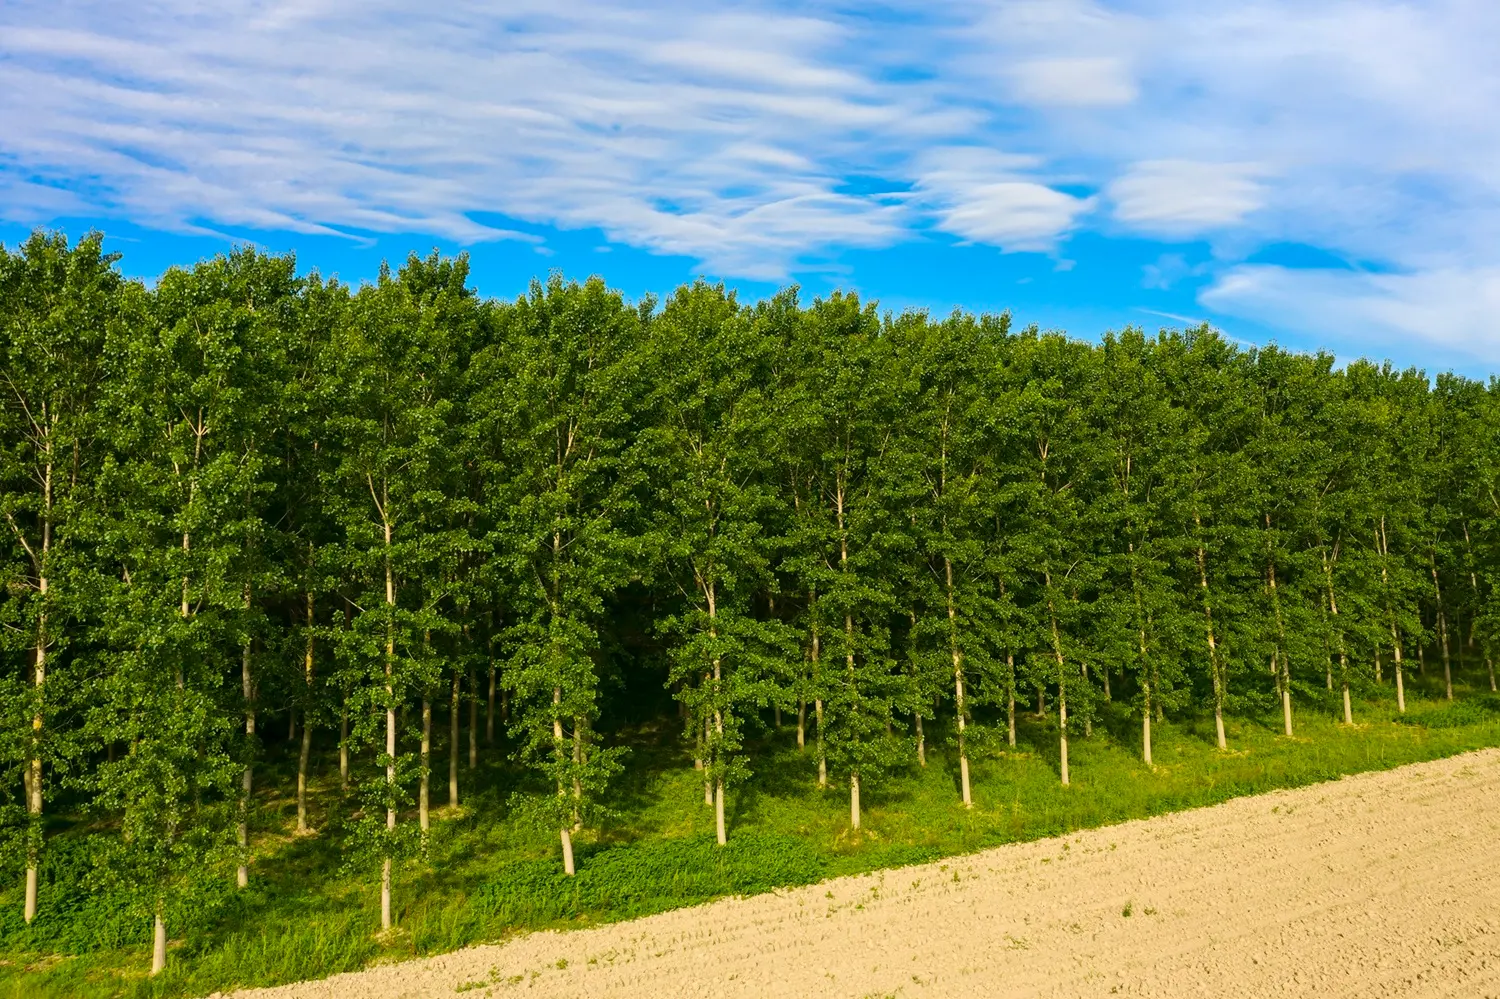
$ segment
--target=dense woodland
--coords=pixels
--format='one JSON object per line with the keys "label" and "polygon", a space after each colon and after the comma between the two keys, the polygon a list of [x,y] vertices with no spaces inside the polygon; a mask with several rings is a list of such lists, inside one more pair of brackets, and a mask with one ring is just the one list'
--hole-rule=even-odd
{"label": "dense woodland", "polygon": [[1068,739],[1088,736],[1105,703],[1130,704],[1149,765],[1153,722],[1190,710],[1213,717],[1226,750],[1225,713],[1275,712],[1290,737],[1301,704],[1339,702],[1345,723],[1372,696],[1405,708],[1405,679],[1417,670],[1447,680],[1461,649],[1488,668],[1500,628],[1500,383],[1234,344],[1207,327],[1150,336],[1130,328],[1093,343],[1011,324],[1009,316],[889,314],[845,294],[803,303],[794,287],[752,306],[705,282],[632,305],[599,280],[536,283],[517,301],[482,300],[469,285],[465,258],[419,257],[359,288],[298,272],[293,259],[244,250],[164,273],[152,287],[123,278],[99,238],[40,233],[0,255],[0,801],[5,868],[26,879],[25,920],[49,904],[37,881],[59,804],[109,832],[107,876],[130,888],[155,926],[154,967],[165,962],[167,923],[192,919],[187,887],[204,878],[252,879],[256,832],[251,804],[267,739],[296,739],[298,827],[306,831],[309,773],[334,766],[350,797],[347,861],[380,887],[385,928],[400,860],[422,852],[435,808],[459,803],[477,757],[506,751],[532,773],[510,799],[515,814],[552,830],[559,865],[574,873],[573,835],[607,814],[626,750],[612,734],[641,718],[671,718],[696,763],[721,844],[733,838],[724,803],[758,766],[748,731],[780,724],[805,755],[805,781],[847,792],[851,827],[861,824],[861,791],[926,762],[930,739],[946,739],[960,766],[954,807],[970,805],[969,754],[1015,741],[1017,713],[1051,714],[1058,724],[1058,780],[1069,783]]}

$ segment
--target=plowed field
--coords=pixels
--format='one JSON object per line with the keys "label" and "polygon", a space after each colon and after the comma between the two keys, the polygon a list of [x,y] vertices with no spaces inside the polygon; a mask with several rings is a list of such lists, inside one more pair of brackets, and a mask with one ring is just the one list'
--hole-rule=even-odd
{"label": "plowed field", "polygon": [[863,997],[1320,996],[1500,997],[1500,750],[1491,750],[1041,841],[1011,845],[950,861],[843,879],[749,899],[732,899],[628,922],[571,932],[532,934],[512,941],[318,981],[236,994],[241,999],[299,999],[481,996],[574,997]]}

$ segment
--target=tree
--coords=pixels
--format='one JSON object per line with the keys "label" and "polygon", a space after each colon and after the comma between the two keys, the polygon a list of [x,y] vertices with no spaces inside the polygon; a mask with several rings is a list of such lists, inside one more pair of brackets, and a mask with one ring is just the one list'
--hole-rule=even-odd
{"label": "tree", "polygon": [[793,348],[803,383],[792,420],[799,442],[798,487],[806,491],[795,502],[807,507],[788,566],[808,593],[813,632],[813,691],[822,708],[817,734],[828,765],[849,775],[851,827],[861,824],[861,780],[874,780],[903,754],[884,736],[902,685],[891,657],[889,619],[895,608],[893,583],[902,537],[893,527],[891,486],[898,480],[890,464],[893,435],[890,347],[874,309],[851,296],[836,295],[813,303],[800,329],[800,342]]}
{"label": "tree", "polygon": [[638,499],[638,484],[630,477],[626,455],[637,393],[637,348],[647,308],[633,313],[597,279],[579,286],[555,278],[545,286],[534,282],[529,294],[498,314],[496,341],[474,358],[474,410],[489,491],[484,500],[492,531],[490,546],[516,585],[517,619],[508,630],[516,650],[509,678],[517,697],[517,734],[524,738],[524,757],[555,786],[556,794],[534,797],[530,803],[538,819],[559,831],[565,873],[575,873],[571,836],[597,809],[599,798],[620,766],[620,751],[590,738],[590,725],[599,715],[598,628],[605,598],[631,577],[639,548],[629,527]]}
{"label": "tree", "polygon": [[[477,304],[467,284],[467,259],[445,260],[434,254],[427,258],[410,257],[397,276],[383,268],[378,284],[360,289],[331,349],[338,365],[329,385],[330,434],[336,450],[330,506],[341,530],[339,560],[354,589],[347,597],[357,612],[344,636],[346,673],[341,682],[351,690],[357,742],[377,740],[376,719],[383,715],[383,784],[367,789],[366,841],[381,860],[381,929],[391,929],[393,866],[412,840],[398,829],[398,813],[408,800],[406,786],[413,776],[426,788],[427,756],[402,752],[397,713],[411,694],[431,691],[441,675],[441,665],[432,648],[431,635],[450,628],[443,602],[466,537],[456,523],[454,484],[457,437],[454,393],[466,330],[476,318]],[[425,842],[426,802],[423,794],[421,824]],[[374,825],[377,810],[384,810],[383,828]],[[424,696],[424,723],[431,719]]]}
{"label": "tree", "polygon": [[742,751],[742,716],[776,698],[774,665],[787,646],[781,626],[756,616],[753,600],[770,582],[771,542],[760,527],[772,499],[768,487],[772,414],[760,386],[767,384],[770,355],[775,345],[722,287],[699,283],[679,291],[650,325],[645,367],[652,375],[647,424],[639,438],[636,460],[644,464],[651,486],[653,518],[647,543],[663,564],[658,579],[675,580],[681,609],[663,620],[662,629],[677,640],[671,677],[695,732],[703,732],[701,760],[713,793],[717,841],[726,843],[725,788],[749,775]]}
{"label": "tree", "polygon": [[[263,505],[270,486],[264,449],[278,366],[273,333],[277,311],[294,293],[293,262],[247,249],[164,275],[136,322],[149,324],[147,337],[125,330],[105,348],[116,367],[106,404],[116,434],[100,482],[116,505],[101,527],[103,551],[119,571],[105,626],[113,652],[95,711],[94,730],[127,742],[124,757],[98,768],[97,801],[123,812],[127,833],[124,868],[148,895],[155,922],[153,974],[164,965],[168,911],[187,885],[211,868],[220,834],[225,776],[232,766],[241,773],[241,792],[235,804],[238,884],[247,884],[250,853],[248,812],[255,744],[255,692],[251,645],[258,626],[251,594],[266,568],[259,554]],[[226,691],[220,666],[233,648],[241,665],[238,699]],[[236,748],[227,742],[233,703],[244,720],[244,738]]]}
{"label": "tree", "polygon": [[53,735],[49,721],[77,690],[82,677],[59,674],[70,667],[69,649],[88,616],[86,591],[75,593],[88,569],[87,541],[78,527],[95,501],[89,488],[100,462],[97,409],[105,334],[116,324],[123,283],[115,267],[118,256],[102,252],[102,236],[92,232],[70,248],[64,235],[36,232],[12,255],[0,247],[0,513],[5,541],[0,572],[11,581],[11,599],[0,608],[0,645],[20,644],[28,655],[29,689],[14,688],[8,701],[20,710],[7,719],[6,731],[29,730],[6,757],[20,763],[25,791],[24,851],[26,875],[23,918],[30,924],[38,910],[38,871],[44,836],[42,819],[49,769],[66,764],[68,731]]}

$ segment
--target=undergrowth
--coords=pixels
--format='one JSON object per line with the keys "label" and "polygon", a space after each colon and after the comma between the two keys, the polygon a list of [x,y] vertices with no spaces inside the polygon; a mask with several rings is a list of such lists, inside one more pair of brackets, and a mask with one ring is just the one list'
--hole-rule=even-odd
{"label": "undergrowth", "polygon": [[0,999],[172,997],[318,977],[383,961],[436,953],[537,928],[574,927],[639,916],[731,895],[746,895],[1223,801],[1231,798],[1500,745],[1500,696],[1467,692],[1451,705],[1414,677],[1406,716],[1385,700],[1359,702],[1353,728],[1339,724],[1334,706],[1299,706],[1295,738],[1281,736],[1279,714],[1229,719],[1230,753],[1214,749],[1211,719],[1191,717],[1154,725],[1154,768],[1139,762],[1139,721],[1119,705],[1109,706],[1089,737],[1071,737],[1071,788],[1057,781],[1056,720],[1022,715],[1017,748],[1000,743],[972,760],[975,808],[961,808],[951,744],[940,726],[930,726],[929,762],[865,790],[864,829],[850,833],[845,786],[817,789],[811,755],[796,752],[790,730],[761,732],[753,757],[758,772],[729,796],[729,845],[714,845],[712,809],[703,804],[702,784],[667,723],[623,732],[633,754],[616,794],[617,816],[604,828],[578,834],[578,875],[563,876],[554,835],[509,821],[505,803],[521,776],[501,762],[464,772],[465,807],[437,813],[425,858],[397,872],[397,932],[379,936],[376,871],[346,871],[339,818],[349,807],[334,773],[321,772],[314,787],[316,836],[292,837],[292,804],[286,796],[292,758],[283,749],[264,762],[251,887],[236,892],[230,871],[195,895],[192,930],[174,944],[166,973],[147,979],[149,926],[129,899],[112,896],[95,875],[109,831],[76,825],[54,834],[44,857],[40,916],[30,928],[20,918],[19,878],[9,870],[0,900]]}

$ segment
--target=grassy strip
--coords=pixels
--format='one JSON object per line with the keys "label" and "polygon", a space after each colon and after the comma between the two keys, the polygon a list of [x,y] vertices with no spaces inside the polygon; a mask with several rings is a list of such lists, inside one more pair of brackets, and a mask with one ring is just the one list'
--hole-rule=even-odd
{"label": "grassy strip", "polygon": [[[503,802],[515,775],[501,765],[482,769],[468,781],[479,788],[466,807],[435,822],[428,862],[406,868],[397,887],[399,931],[379,939],[375,878],[340,874],[339,836],[328,829],[316,837],[290,838],[289,801],[265,798],[261,845],[251,889],[238,893],[226,887],[188,944],[175,948],[166,974],[147,980],[147,926],[121,921],[119,904],[79,889],[81,871],[61,869],[34,928],[21,924],[17,890],[0,894],[0,997],[179,996],[298,980],[452,949],[534,928],[581,926],[653,913],[732,894],[750,894],[1209,804],[1236,797],[1500,745],[1500,698],[1474,694],[1454,704],[1414,696],[1403,719],[1386,702],[1361,704],[1356,727],[1346,729],[1328,714],[1300,711],[1296,738],[1279,736],[1279,716],[1230,721],[1231,753],[1217,752],[1207,718],[1155,725],[1155,767],[1147,769],[1137,758],[1138,723],[1117,706],[1088,737],[1071,739],[1072,788],[1058,785],[1054,721],[1024,718],[1017,750],[996,746],[973,759],[975,809],[958,804],[956,766],[939,744],[925,769],[913,768],[866,792],[865,830],[850,835],[845,788],[815,789],[812,760],[790,748],[791,732],[767,733],[754,780],[731,795],[729,847],[714,847],[712,810],[703,805],[701,779],[684,760],[669,730],[638,729],[616,819],[605,831],[581,837],[577,878],[562,877],[552,835],[506,823]],[[322,820],[330,826],[339,804],[335,781],[321,779]],[[52,863],[76,868],[87,856],[70,856],[67,834],[56,840]]]}

